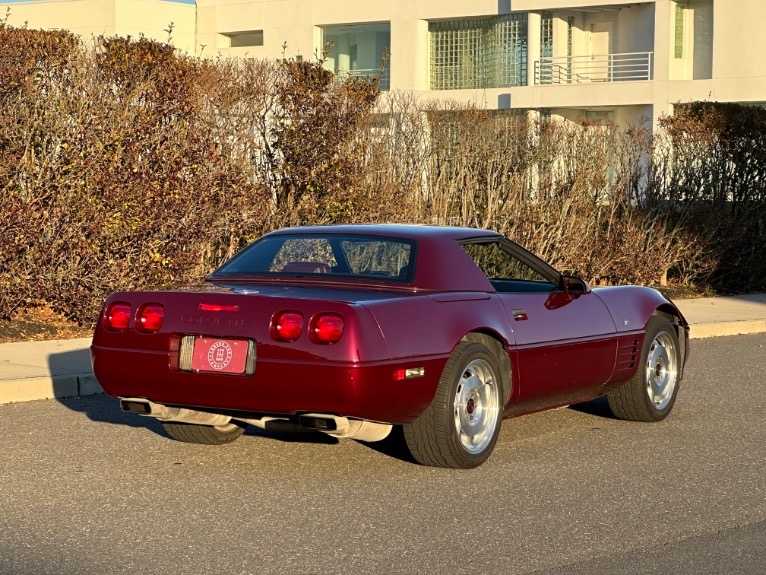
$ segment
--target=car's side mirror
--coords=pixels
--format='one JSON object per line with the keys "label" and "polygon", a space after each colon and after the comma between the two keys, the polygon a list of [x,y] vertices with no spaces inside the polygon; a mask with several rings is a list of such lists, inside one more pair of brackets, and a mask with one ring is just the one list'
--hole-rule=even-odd
{"label": "car's side mirror", "polygon": [[590,286],[582,279],[576,276],[562,275],[561,278],[561,290],[567,294],[576,295],[587,294],[591,292]]}

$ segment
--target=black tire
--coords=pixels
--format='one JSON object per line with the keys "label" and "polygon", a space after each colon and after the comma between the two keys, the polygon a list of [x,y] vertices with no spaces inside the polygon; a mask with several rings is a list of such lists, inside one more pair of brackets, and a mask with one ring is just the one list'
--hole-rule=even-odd
{"label": "black tire", "polygon": [[498,359],[484,344],[462,340],[455,348],[442,373],[433,401],[423,414],[412,423],[403,426],[406,443],[413,457],[423,465],[465,469],[477,467],[489,457],[497,441],[502,419],[502,389]]}
{"label": "black tire", "polygon": [[176,422],[161,422],[164,430],[170,437],[178,441],[193,443],[212,445],[221,445],[233,442],[243,434],[248,424],[233,421],[223,426],[209,426]]}
{"label": "black tire", "polygon": [[665,317],[653,316],[648,323],[642,348],[641,359],[637,370],[632,379],[607,395],[608,403],[613,414],[620,419],[633,421],[654,422],[665,419],[671,411],[677,397],[682,369],[681,363],[682,359],[678,334],[675,326]]}

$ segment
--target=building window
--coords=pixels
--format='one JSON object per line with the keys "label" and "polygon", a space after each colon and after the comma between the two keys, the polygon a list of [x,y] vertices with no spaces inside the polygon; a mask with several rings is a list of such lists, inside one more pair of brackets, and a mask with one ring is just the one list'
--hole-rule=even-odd
{"label": "building window", "polygon": [[676,4],[675,11],[675,58],[678,59],[683,58],[684,28],[684,14],[685,10],[683,6]]}
{"label": "building window", "polygon": [[486,88],[526,85],[527,55],[527,14],[523,13],[476,20],[434,22],[429,23],[430,43],[431,89],[438,90]]}
{"label": "building window", "polygon": [[224,37],[228,38],[230,48],[231,47],[241,47],[264,46],[264,35],[263,30],[252,30],[248,31],[232,32],[223,34]]}
{"label": "building window", "polygon": [[598,123],[602,122],[611,123],[614,121],[614,111],[588,111],[584,114],[587,121]]}
{"label": "building window", "polygon": [[[391,43],[390,24],[386,23],[379,24],[326,26],[322,28],[322,46],[330,46],[329,50],[325,56],[324,67],[334,73],[340,81],[348,77],[370,77],[379,79],[379,89],[384,90],[390,90],[390,74],[391,68],[390,47]],[[385,63],[382,71],[380,67]]]}
{"label": "building window", "polygon": [[571,80],[572,70],[573,44],[574,17],[570,16],[567,20],[567,78]]}
{"label": "building window", "polygon": [[553,68],[551,64],[553,55],[553,16],[551,12],[543,12],[541,18],[540,46],[541,64],[546,61],[548,65],[541,65],[540,69],[539,80],[539,84],[552,84],[552,74]]}
{"label": "building window", "polygon": [[541,53],[541,57],[548,58],[553,57],[553,16],[551,12],[543,12],[541,20],[541,35],[540,39]]}

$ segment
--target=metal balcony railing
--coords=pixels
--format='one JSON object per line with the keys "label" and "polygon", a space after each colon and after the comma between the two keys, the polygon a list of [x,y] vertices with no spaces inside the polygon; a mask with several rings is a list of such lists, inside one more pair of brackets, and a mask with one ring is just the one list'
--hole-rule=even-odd
{"label": "metal balcony railing", "polygon": [[342,81],[349,77],[372,77],[380,79],[379,87],[381,91],[386,91],[390,90],[390,69],[386,68],[381,75],[381,71],[378,67],[377,69],[366,69],[344,70],[336,70],[336,80]]}
{"label": "metal balcony railing", "polygon": [[547,58],[542,58],[535,62],[535,84],[542,85],[575,84],[601,82],[642,81],[651,80],[653,52],[634,52],[599,55]]}

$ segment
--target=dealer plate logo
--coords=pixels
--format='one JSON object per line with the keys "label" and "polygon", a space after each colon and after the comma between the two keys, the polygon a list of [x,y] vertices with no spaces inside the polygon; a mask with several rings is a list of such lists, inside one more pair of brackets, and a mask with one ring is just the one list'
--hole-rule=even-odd
{"label": "dealer plate logo", "polygon": [[230,345],[225,341],[218,341],[211,346],[206,357],[211,368],[215,370],[223,370],[228,366],[232,359],[233,351]]}

